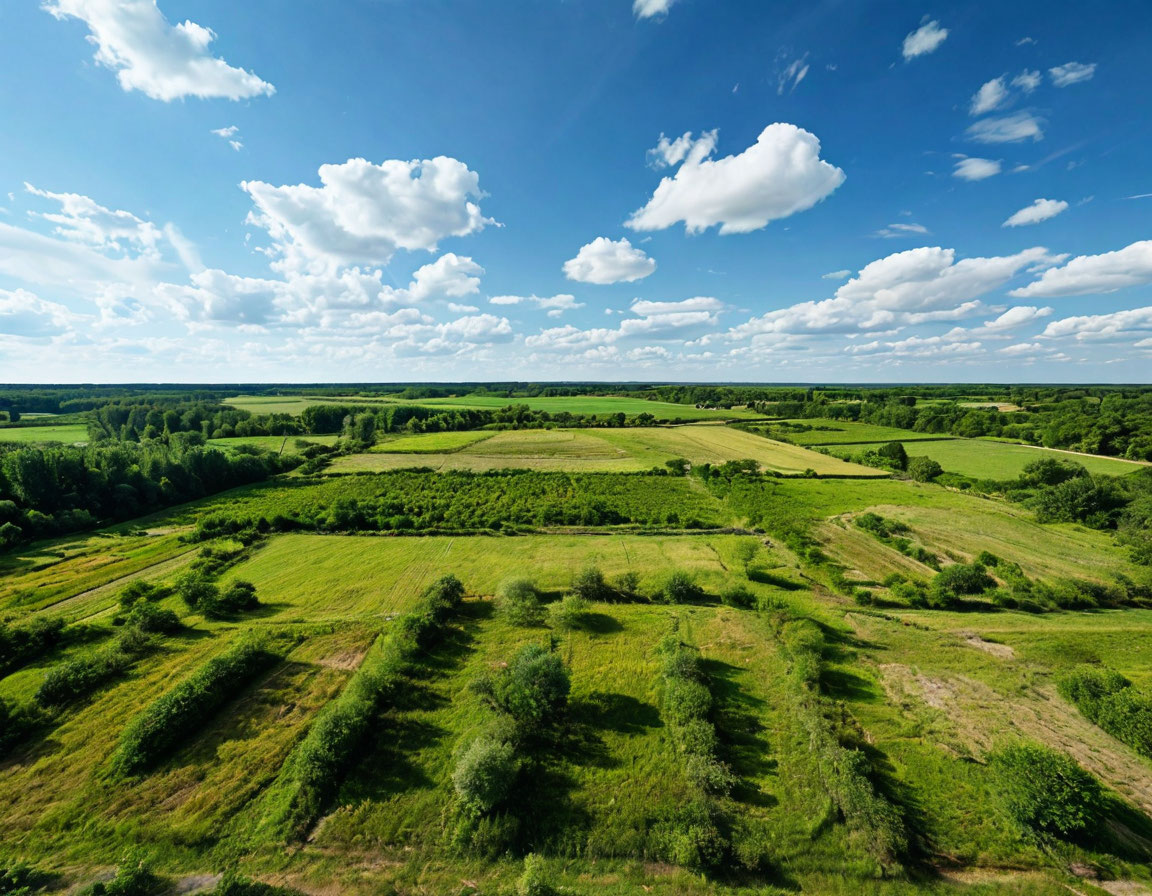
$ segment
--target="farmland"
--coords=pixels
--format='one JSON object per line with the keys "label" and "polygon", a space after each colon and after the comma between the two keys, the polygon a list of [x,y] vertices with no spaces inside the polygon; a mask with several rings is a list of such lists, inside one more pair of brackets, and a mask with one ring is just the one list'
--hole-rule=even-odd
{"label": "farmland", "polygon": [[[413,466],[413,459],[402,455],[420,452],[419,465],[439,470],[488,470],[510,468],[610,472],[637,472],[665,465],[667,461],[682,457],[695,464],[717,464],[736,459],[753,459],[766,470],[799,475],[810,469],[819,475],[844,476],[885,476],[884,471],[843,462],[797,447],[729,428],[709,425],[692,425],[679,427],[569,430],[532,430],[501,432],[485,439],[451,440],[444,434],[380,443],[372,454],[347,456],[333,466],[333,472],[389,470]],[[451,453],[435,453],[436,439]]]}
{"label": "farmland", "polygon": [[[947,471],[983,479],[1004,480],[1018,476],[1028,464],[1042,457],[1060,457],[1081,464],[1091,473],[1118,476],[1135,472],[1143,466],[1136,462],[1110,458],[1052,452],[1041,448],[975,439],[953,439],[942,441],[916,442],[905,446],[909,456],[926,456],[936,461]],[[880,447],[878,443],[853,445],[850,451],[839,449],[834,452],[843,456]]]}
{"label": "farmland", "polygon": [[[233,411],[195,406],[182,412],[122,411],[121,433],[151,425],[156,435],[3,454],[7,546],[0,556],[0,869],[35,868],[46,892],[76,890],[142,860],[160,880],[150,892],[212,892],[224,871],[304,894],[521,893],[528,870],[569,894],[988,894],[1137,893],[1152,887],[1152,749],[1138,732],[1152,680],[1152,581],[1138,541],[1150,476],[1140,464],[984,440],[920,435],[900,427],[799,416],[784,442],[714,420],[666,427],[590,419],[583,428],[536,418],[394,418],[340,412],[341,433],[239,434],[205,440],[204,431],[251,424]],[[1101,794],[1096,827],[1076,833],[1033,828],[1016,813],[1002,767],[1013,747],[1074,764]],[[849,463],[812,448],[858,455],[896,440],[973,481]],[[1066,678],[1089,668],[1123,683],[1120,720],[1067,698]],[[96,522],[68,507],[81,496],[73,480],[139,509]],[[36,479],[39,456],[62,478]],[[806,446],[795,441],[832,435],[839,444]],[[591,410],[616,396],[576,396]],[[305,418],[278,418],[282,432]]]}
{"label": "farmland", "polygon": [[86,426],[81,424],[65,424],[55,425],[48,423],[43,425],[15,427],[0,427],[0,442],[10,442],[26,444],[48,442],[60,442],[68,444],[84,443],[88,441],[88,431]]}

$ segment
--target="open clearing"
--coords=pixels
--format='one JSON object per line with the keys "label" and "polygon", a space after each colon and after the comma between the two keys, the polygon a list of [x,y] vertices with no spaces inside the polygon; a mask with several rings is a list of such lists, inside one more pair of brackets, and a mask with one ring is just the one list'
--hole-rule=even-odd
{"label": "open clearing", "polygon": [[57,425],[0,427],[0,442],[38,443],[53,442],[60,442],[68,444],[86,443],[88,439],[88,433],[87,426],[83,424],[63,424]]}
{"label": "open clearing", "polygon": [[414,454],[447,453],[456,451],[491,437],[493,433],[485,431],[462,431],[454,432],[429,433],[391,437],[378,443],[372,450],[376,452],[402,454],[407,453]]}
{"label": "open clearing", "polygon": [[[783,421],[780,423],[812,427],[810,430],[793,432],[782,428],[789,440],[799,445],[816,446],[895,441],[927,441],[952,438],[946,435],[919,432],[872,424],[821,418],[806,418]],[[779,424],[766,424],[771,427]]]}
{"label": "open clearing", "polygon": [[[1028,464],[1043,458],[1059,458],[1082,464],[1091,474],[1122,475],[1134,472],[1146,466],[1140,462],[1111,458],[1051,451],[1036,447],[975,439],[953,439],[945,441],[922,442],[905,446],[909,456],[927,456],[938,462],[947,471],[979,478],[1002,480],[1011,479],[1020,475]],[[843,455],[881,447],[879,443],[854,445],[849,452],[841,450],[835,453]]]}
{"label": "open clearing", "polygon": [[598,472],[637,472],[664,466],[666,461],[682,457],[694,464],[720,464],[730,460],[755,459],[765,470],[798,475],[810,469],[822,476],[888,477],[887,471],[847,463],[808,450],[727,427],[708,425],[609,429],[503,431],[447,454],[424,453],[417,459],[395,452],[390,442],[381,443],[373,453],[339,458],[331,468],[333,472],[378,471],[424,465],[437,470],[489,470],[511,468]]}
{"label": "open clearing", "polygon": [[233,437],[214,439],[209,440],[208,445],[226,448],[244,446],[252,446],[284,454],[296,454],[311,445],[334,445],[337,440],[337,435],[308,435],[304,436],[261,436]]}

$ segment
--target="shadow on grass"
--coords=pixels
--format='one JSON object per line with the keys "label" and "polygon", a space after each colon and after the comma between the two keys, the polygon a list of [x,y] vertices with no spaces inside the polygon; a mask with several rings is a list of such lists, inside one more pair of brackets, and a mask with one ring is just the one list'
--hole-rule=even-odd
{"label": "shadow on grass", "polygon": [[871,703],[883,702],[882,696],[873,685],[871,681],[848,670],[841,668],[823,667],[820,676],[820,689],[827,696],[837,700]]}
{"label": "shadow on grass", "polygon": [[714,702],[713,717],[721,747],[721,757],[739,778],[732,792],[733,799],[749,805],[768,807],[776,805],[778,801],[774,796],[763,791],[751,778],[776,774],[778,762],[771,754],[770,744],[763,736],[764,728],[760,718],[763,713],[764,701],[744,691],[738,683],[737,676],[745,670],[713,658],[701,660],[701,668],[708,677]]}
{"label": "shadow on grass", "polygon": [[608,614],[596,612],[584,612],[580,617],[575,628],[593,634],[598,634],[602,635],[618,633],[624,630],[624,626],[614,617]]}
{"label": "shadow on grass", "polygon": [[758,583],[771,586],[788,591],[807,590],[807,586],[782,576],[761,569],[753,568],[748,571],[747,575],[750,580]]}

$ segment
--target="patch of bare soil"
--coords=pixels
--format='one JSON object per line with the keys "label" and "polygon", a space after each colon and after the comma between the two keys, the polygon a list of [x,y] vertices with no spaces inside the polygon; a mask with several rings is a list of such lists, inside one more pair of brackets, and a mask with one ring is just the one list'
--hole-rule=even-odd
{"label": "patch of bare soil", "polygon": [[1015,652],[1013,648],[1007,645],[984,640],[974,632],[963,632],[958,634],[967,646],[975,648],[1002,659],[1011,659],[1015,657]]}

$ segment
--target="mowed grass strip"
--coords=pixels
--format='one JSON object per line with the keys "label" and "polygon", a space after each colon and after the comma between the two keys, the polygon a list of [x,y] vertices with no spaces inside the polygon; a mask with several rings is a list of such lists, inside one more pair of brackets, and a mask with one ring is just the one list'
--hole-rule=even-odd
{"label": "mowed grass strip", "polygon": [[421,454],[450,453],[490,438],[494,435],[489,431],[461,431],[404,435],[382,441],[373,448],[373,452],[392,454]]}
{"label": "mowed grass strip", "polygon": [[230,448],[245,446],[252,446],[287,455],[296,454],[311,445],[321,445],[330,446],[336,443],[338,436],[334,434],[324,435],[255,436],[222,438],[209,440],[208,444],[213,447]]}
{"label": "mowed grass strip", "polygon": [[[1018,477],[1029,463],[1046,458],[1053,458],[1082,464],[1090,473],[1119,476],[1134,472],[1147,465],[1135,461],[1058,451],[1029,446],[975,439],[953,439],[955,440],[924,442],[905,446],[909,457],[926,456],[936,461],[947,471],[983,479],[1006,480]],[[850,453],[879,448],[878,444],[851,445]],[[847,453],[843,448],[836,453]]]}
{"label": "mowed grass strip", "polygon": [[0,427],[0,442],[13,442],[25,444],[32,444],[52,442],[59,442],[68,444],[87,443],[89,438],[87,426],[83,424],[62,424],[21,427]]}
{"label": "mowed grass strip", "polygon": [[[780,422],[812,427],[812,430],[792,432],[785,428],[781,430],[795,444],[808,446],[818,446],[872,442],[903,441],[928,441],[952,438],[946,434],[921,433],[893,427],[825,418],[805,418]],[[780,424],[768,423],[769,428]]]}

